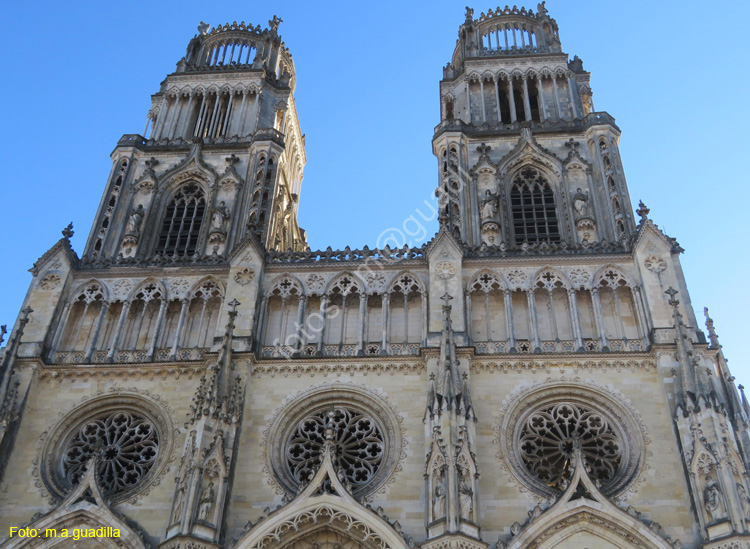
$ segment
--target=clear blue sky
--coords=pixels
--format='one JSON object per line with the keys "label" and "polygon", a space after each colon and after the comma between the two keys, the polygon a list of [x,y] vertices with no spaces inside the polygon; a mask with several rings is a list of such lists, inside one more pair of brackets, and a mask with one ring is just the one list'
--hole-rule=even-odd
{"label": "clear blue sky", "polygon": [[[241,20],[264,26],[275,12],[284,20],[279,29],[295,60],[298,77],[296,100],[309,155],[300,202],[300,221],[313,248],[374,245],[383,230],[398,226],[430,197],[437,183],[436,163],[431,151],[432,132],[439,119],[438,83],[451,56],[466,2],[219,2],[6,2],[0,10],[5,22],[0,159],[3,173],[0,251],[3,265],[0,323],[13,324],[32,276],[26,270],[60,238],[60,230],[72,219],[76,233],[71,243],[80,254],[111,166],[109,156],[122,133],[142,133],[152,93],[180,59],[200,20],[215,24]],[[694,0],[684,2],[632,0],[621,2],[548,0],[547,7],[558,22],[564,51],[579,55],[592,75],[595,107],[613,114],[622,130],[621,152],[633,201],[643,199],[652,210],[651,217],[687,250],[682,259],[697,316],[709,305],[732,369],[738,380],[750,385],[750,364],[741,351],[750,294],[740,282],[748,277],[748,263],[744,245],[750,193],[744,159],[748,157],[748,27],[750,3],[737,0],[709,6]],[[477,16],[490,6],[474,5]]]}

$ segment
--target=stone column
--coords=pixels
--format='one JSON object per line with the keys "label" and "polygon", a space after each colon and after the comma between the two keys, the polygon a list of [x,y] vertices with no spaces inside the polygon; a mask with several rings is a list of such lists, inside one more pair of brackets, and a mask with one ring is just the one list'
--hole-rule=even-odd
{"label": "stone column", "polygon": [[467,104],[468,114],[467,112],[468,119],[468,123],[471,124],[472,122],[471,108],[470,91],[470,82],[469,77],[466,77],[466,86]]}
{"label": "stone column", "polygon": [[267,296],[263,296],[261,300],[257,326],[257,335],[256,333],[257,340],[257,355],[262,356],[263,347],[265,331],[265,327],[267,323],[266,315],[267,305]]}
{"label": "stone column", "polygon": [[513,321],[512,304],[512,294],[510,290],[506,289],[504,291],[504,298],[506,321],[508,337],[508,352],[517,352],[516,344]]}
{"label": "stone column", "polygon": [[421,298],[422,320],[422,346],[427,347],[427,328],[428,324],[427,307],[427,295],[423,292],[420,294]]}
{"label": "stone column", "polygon": [[554,96],[556,109],[557,119],[560,120],[562,119],[561,109],[560,105],[559,94],[557,83],[557,76],[553,75],[552,79]]}
{"label": "stone column", "polygon": [[509,99],[511,115],[511,123],[517,122],[516,108],[513,87],[513,77],[509,76],[508,80],[509,92]]}
{"label": "stone column", "polygon": [[484,77],[480,77],[480,87],[482,110],[482,121],[483,123],[487,121],[486,113],[486,109],[484,89]]}
{"label": "stone column", "polygon": [[367,301],[367,296],[364,292],[360,293],[359,314],[359,330],[358,345],[357,352],[358,356],[364,356],[365,331],[365,324]]}
{"label": "stone column", "polygon": [[605,352],[609,352],[609,343],[606,335],[598,288],[592,288],[591,290],[592,300],[594,308],[595,319],[600,338],[601,351]]}
{"label": "stone column", "polygon": [[298,354],[303,348],[305,343],[304,339],[306,331],[303,328],[306,308],[307,296],[300,294],[297,314],[296,327],[295,325],[296,330],[295,347],[294,351]]}
{"label": "stone column", "polygon": [[535,304],[535,297],[533,289],[527,290],[527,298],[531,328],[533,351],[536,353],[541,352],[541,345],[538,332],[538,327],[537,314]]}
{"label": "stone column", "polygon": [[568,84],[570,95],[571,107],[571,111],[572,119],[576,119],[578,116],[578,110],[576,107],[576,95],[575,91],[577,86],[573,78],[569,76],[568,80]]}
{"label": "stone column", "polygon": [[547,114],[546,110],[544,97],[543,92],[543,76],[540,75],[537,80],[538,94],[538,102],[540,107],[541,113],[541,121],[546,120],[547,118]]}
{"label": "stone column", "polygon": [[116,328],[112,344],[107,356],[107,362],[114,362],[115,355],[118,350],[120,341],[124,330],[124,326],[130,310],[130,302],[126,301],[123,302],[121,311]]}
{"label": "stone column", "polygon": [[[71,307],[71,303],[69,302],[64,305],[51,346],[50,353],[50,360],[53,360],[54,354],[58,351],[58,347],[68,319]],[[118,333],[116,336],[120,334],[118,329]]]}
{"label": "stone column", "polygon": [[648,349],[649,343],[649,331],[648,324],[642,302],[642,297],[640,288],[636,286],[632,288],[635,307],[639,324],[640,324],[640,331],[643,340],[644,350]]}
{"label": "stone column", "polygon": [[317,346],[317,356],[324,356],[324,345],[326,333],[327,316],[328,302],[328,296],[324,293],[320,298],[320,313],[322,321],[322,327],[320,335],[320,339]]}
{"label": "stone column", "polygon": [[234,129],[234,133],[238,133],[239,129],[244,117],[246,106],[247,90],[241,91],[242,99],[239,111],[239,116],[235,116],[230,124],[228,129],[228,133],[231,133]]}
{"label": "stone column", "polygon": [[181,307],[176,330],[169,356],[169,360],[176,360],[176,357],[186,318],[189,308],[189,300],[185,298],[181,300]]}
{"label": "stone column", "polygon": [[466,328],[467,338],[469,346],[473,346],[472,325],[471,295],[467,289],[465,292],[465,296],[466,322]]}
{"label": "stone column", "polygon": [[177,93],[171,119],[167,133],[166,137],[169,138],[174,135],[174,132],[176,128],[180,113],[179,107],[181,96],[181,92],[177,92]]}
{"label": "stone column", "polygon": [[525,120],[530,122],[532,119],[530,105],[528,85],[527,79],[524,75],[523,80],[523,92]]}
{"label": "stone column", "polygon": [[582,338],[582,333],[580,325],[580,320],[575,289],[570,288],[567,290],[570,309],[571,319],[573,327],[576,344],[576,350],[583,353],[584,349]]}
{"label": "stone column", "polygon": [[167,306],[167,303],[165,299],[161,299],[156,323],[154,329],[153,337],[147,353],[147,360],[153,359],[160,334],[163,324]]}
{"label": "stone column", "polygon": [[495,88],[495,96],[497,108],[497,120],[498,124],[502,124],[501,102],[500,97],[498,82],[498,77],[495,77],[493,80]]}
{"label": "stone column", "polygon": [[86,350],[83,362],[90,363],[94,351],[96,347],[101,330],[109,308],[109,303],[105,301],[102,301],[100,311],[96,321],[96,324],[87,349]]}
{"label": "stone column", "polygon": [[187,125],[192,117],[190,115],[194,93],[190,92],[188,95],[188,103],[185,109],[183,109],[184,113],[182,117],[182,121],[178,123],[176,130],[175,137],[185,135],[187,131]]}
{"label": "stone column", "polygon": [[382,297],[382,333],[380,354],[383,355],[387,354],[388,340],[389,339],[388,328],[390,312],[390,293],[384,293]]}

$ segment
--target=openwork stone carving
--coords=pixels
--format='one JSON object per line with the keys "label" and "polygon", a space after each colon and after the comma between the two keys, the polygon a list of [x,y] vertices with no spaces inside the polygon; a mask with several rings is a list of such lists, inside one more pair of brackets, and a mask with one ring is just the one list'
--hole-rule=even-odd
{"label": "openwork stone carving", "polygon": [[406,442],[399,424],[401,420],[384,400],[367,389],[354,385],[336,383],[332,385],[328,384],[309,390],[294,398],[280,410],[269,424],[264,442],[267,467],[280,487],[290,495],[296,494],[303,485],[310,480],[319,463],[328,413],[333,412],[332,423],[337,450],[336,458],[355,496],[369,498],[393,478],[393,474],[400,469],[399,463],[404,457],[402,450]]}
{"label": "openwork stone carving", "polygon": [[588,283],[591,277],[590,273],[586,269],[580,268],[574,268],[570,270],[569,275],[571,280],[576,287],[581,287]]}
{"label": "openwork stone carving", "polygon": [[133,287],[132,282],[126,279],[120,279],[115,281],[112,285],[112,294],[115,299],[125,300],[131,291]]}
{"label": "openwork stone carving", "polygon": [[65,481],[72,486],[77,485],[85,473],[89,460],[97,453],[102,492],[106,495],[117,495],[138,485],[155,464],[159,451],[159,439],[154,425],[145,417],[129,412],[113,412],[85,422],[80,428],[74,439],[68,443],[62,456],[62,465]]}
{"label": "openwork stone carving", "polygon": [[562,491],[572,472],[570,466],[576,446],[579,442],[585,463],[591,468],[590,477],[605,484],[613,479],[620,467],[622,454],[619,441],[607,419],[604,415],[588,408],[571,403],[561,403],[535,411],[526,420],[521,431],[520,441],[521,457],[529,472],[546,485]]}
{"label": "openwork stone carving", "polygon": [[456,268],[452,263],[448,262],[439,262],[435,267],[435,272],[440,279],[447,280],[453,278],[456,274]]}
{"label": "openwork stone carving", "polygon": [[307,277],[306,284],[309,289],[313,291],[317,291],[322,289],[325,283],[325,279],[322,275],[316,274],[311,274]]}
{"label": "openwork stone carving", "polygon": [[367,287],[372,291],[378,291],[382,290],[385,285],[386,280],[384,274],[375,272],[377,273],[368,273],[366,277]]}
{"label": "openwork stone carving", "polygon": [[649,271],[659,274],[667,269],[667,264],[665,260],[655,255],[654,255],[647,258],[644,262],[644,264]]}
{"label": "openwork stone carving", "polygon": [[327,425],[332,428],[338,464],[345,477],[354,488],[366,485],[375,475],[381,466],[384,454],[384,442],[383,435],[374,419],[359,411],[347,408],[338,407],[328,412],[322,411],[308,416],[301,420],[287,443],[286,454],[288,465],[296,482],[302,484],[312,479],[321,461]]}
{"label": "openwork stone carving", "polygon": [[175,278],[169,280],[168,285],[168,291],[170,298],[185,298],[190,288],[190,283],[184,278]]}
{"label": "openwork stone carving", "polygon": [[245,268],[235,274],[234,279],[236,282],[242,286],[246,286],[248,284],[254,279],[255,273],[254,269]]}
{"label": "openwork stone carving", "polygon": [[49,291],[53,290],[59,286],[61,282],[61,278],[57,273],[51,273],[46,275],[39,285],[42,290]]}
{"label": "openwork stone carving", "polygon": [[538,494],[546,499],[554,499],[563,491],[572,472],[569,468],[574,445],[580,444],[586,464],[591,470],[591,478],[599,482],[601,492],[617,501],[636,485],[641,472],[645,466],[645,446],[648,440],[640,418],[627,401],[592,382],[568,381],[564,379],[557,381],[550,380],[521,389],[504,402],[496,430],[499,447],[498,455],[508,466],[509,471],[522,488]]}
{"label": "openwork stone carving", "polygon": [[526,273],[522,270],[518,269],[514,269],[507,272],[507,279],[511,286],[515,287],[519,287],[523,286],[526,282],[528,277]]}
{"label": "openwork stone carving", "polygon": [[148,488],[152,483],[156,483],[170,456],[173,440],[173,428],[166,411],[152,400],[137,394],[109,393],[89,400],[62,418],[45,440],[41,449],[41,462],[40,473],[45,486],[53,498],[63,499],[83,477],[88,460],[97,453],[102,492],[114,503],[128,499]]}

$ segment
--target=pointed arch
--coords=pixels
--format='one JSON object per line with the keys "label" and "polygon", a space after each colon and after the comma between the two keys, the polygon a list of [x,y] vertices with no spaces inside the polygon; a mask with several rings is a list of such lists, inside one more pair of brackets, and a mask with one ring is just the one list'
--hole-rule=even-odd
{"label": "pointed arch", "polygon": [[506,297],[507,286],[502,276],[489,268],[485,268],[478,271],[470,278],[466,288],[466,292],[468,328],[471,336],[471,341],[475,343],[477,351],[481,353],[502,352],[509,350],[507,342],[510,334]]}
{"label": "pointed arch", "polygon": [[424,283],[418,275],[408,271],[403,271],[392,278],[387,290],[389,310],[387,314],[389,323],[390,349],[393,354],[414,354],[418,352],[418,347],[426,338],[427,295]]}
{"label": "pointed arch", "polygon": [[300,322],[299,313],[300,309],[306,301],[303,284],[293,275],[284,273],[274,279],[266,294],[265,314],[262,345],[269,349],[264,351],[264,357],[268,351],[274,356],[278,356],[283,350],[284,354],[290,353],[298,342],[297,327],[294,322]]}
{"label": "pointed arch", "polygon": [[303,491],[285,506],[264,519],[238,540],[234,546],[237,549],[268,549],[286,547],[298,540],[318,535],[322,532],[335,532],[355,543],[358,548],[377,549],[408,549],[408,545],[401,534],[388,522],[371,510],[365,507],[353,497],[346,486],[340,481],[331,456],[331,442],[326,442],[322,462],[315,475]]}
{"label": "pointed arch", "polygon": [[80,285],[71,294],[69,301],[67,318],[61,319],[64,328],[57,350],[62,351],[73,352],[74,361],[82,361],[90,357],[91,352],[96,344],[97,334],[97,328],[101,323],[101,315],[106,314],[109,301],[109,294],[106,284],[96,279],[92,279]]}
{"label": "pointed arch", "polygon": [[642,326],[638,309],[639,303],[636,299],[635,291],[638,287],[622,269],[612,264],[599,269],[593,278],[592,293],[598,294],[594,298],[599,300],[602,311],[603,319],[604,334],[609,341],[611,350],[627,350],[629,341],[642,339],[645,332]]}
{"label": "pointed arch", "polygon": [[[97,542],[104,547],[135,549],[145,549],[145,544],[139,535],[118,515],[111,510],[99,487],[100,483],[96,457],[89,461],[87,469],[81,481],[71,493],[53,510],[27,526],[45,533],[44,537],[10,538],[3,546],[16,549],[25,547],[46,548],[58,546],[68,546],[74,529],[81,530],[108,528],[117,529],[119,535],[97,537]],[[46,537],[50,529],[57,531],[52,537]],[[64,529],[68,531],[69,537],[61,537]],[[89,538],[81,538],[85,541]]]}

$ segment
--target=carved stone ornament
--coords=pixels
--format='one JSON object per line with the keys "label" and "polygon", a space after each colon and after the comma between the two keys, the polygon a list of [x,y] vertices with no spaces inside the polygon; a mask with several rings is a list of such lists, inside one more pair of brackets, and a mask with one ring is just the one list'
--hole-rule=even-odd
{"label": "carved stone ornament", "polygon": [[41,477],[53,498],[61,499],[77,485],[85,472],[87,463],[94,453],[99,453],[99,475],[102,492],[115,503],[129,498],[149,485],[161,472],[171,453],[173,434],[173,428],[166,411],[149,398],[134,394],[111,393],[91,399],[68,414],[52,429],[42,448],[41,461]]}
{"label": "carved stone ornament", "polygon": [[569,275],[570,279],[576,287],[580,287],[585,285],[590,281],[591,275],[589,271],[583,268],[574,268],[569,271]]}
{"label": "carved stone ornament", "polygon": [[667,269],[667,264],[665,260],[655,255],[651,255],[644,262],[645,267],[650,271],[659,274]]}
{"label": "carved stone ornament", "polygon": [[132,281],[125,279],[120,279],[113,282],[111,287],[111,291],[113,298],[117,299],[122,300],[126,299],[132,290],[133,286]]}
{"label": "carved stone ornament", "polygon": [[368,389],[351,384],[334,383],[313,388],[292,399],[291,403],[282,406],[266,431],[266,467],[286,493],[295,494],[311,479],[320,464],[326,427],[332,427],[341,471],[356,497],[370,497],[392,479],[404,455],[405,440],[400,425],[401,420],[384,400]]}
{"label": "carved stone ornament", "polygon": [[309,274],[306,280],[306,285],[309,290],[314,291],[318,291],[322,289],[325,284],[325,279],[322,275],[316,274]]}
{"label": "carved stone ornament", "polygon": [[523,270],[517,269],[512,269],[506,273],[507,279],[511,286],[518,287],[525,285],[528,278],[528,275]]}
{"label": "carved stone ornament", "polygon": [[250,268],[244,268],[236,273],[234,277],[235,282],[242,286],[246,286],[254,279],[255,275],[255,271]]}
{"label": "carved stone ornament", "polygon": [[168,281],[167,285],[168,293],[171,298],[185,298],[190,288],[190,284],[187,279],[183,278],[173,278]]}
{"label": "carved stone ornament", "polygon": [[367,273],[366,279],[367,285],[369,290],[374,291],[378,291],[382,290],[385,284],[386,280],[384,273],[375,272]]}
{"label": "carved stone ornament", "polygon": [[40,283],[40,287],[42,290],[49,291],[56,289],[61,283],[61,278],[58,274],[54,273],[48,273],[43,279]]}
{"label": "carved stone ornament", "polygon": [[438,263],[435,267],[435,272],[438,277],[444,280],[448,280],[454,278],[456,274],[456,267],[452,263],[445,261]]}

